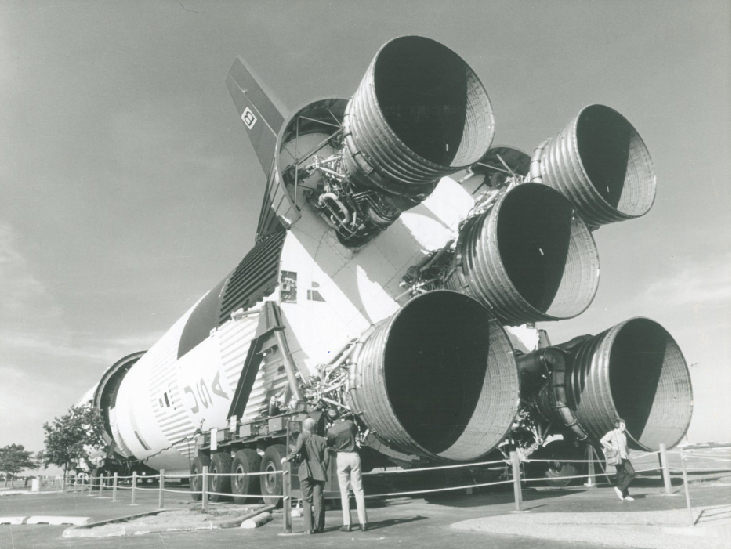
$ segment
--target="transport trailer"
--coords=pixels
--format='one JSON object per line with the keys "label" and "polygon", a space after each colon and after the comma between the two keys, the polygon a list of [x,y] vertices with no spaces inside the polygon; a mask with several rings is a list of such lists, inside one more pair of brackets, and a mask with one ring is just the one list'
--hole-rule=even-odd
{"label": "transport trailer", "polygon": [[[317,421],[317,434],[325,435],[322,411],[300,411],[280,414],[244,423],[232,422],[232,428],[216,429],[196,436],[196,456],[191,467],[190,482],[193,501],[201,500],[203,466],[208,466],[209,476],[209,501],[218,501],[226,494],[230,494],[235,503],[244,503],[262,497],[266,504],[280,505],[283,493],[283,469],[282,460],[291,450],[302,428],[303,421],[310,416]],[[332,459],[325,488],[326,497],[339,497],[335,463]],[[297,468],[292,466],[291,475],[292,489],[294,497],[301,497]]]}

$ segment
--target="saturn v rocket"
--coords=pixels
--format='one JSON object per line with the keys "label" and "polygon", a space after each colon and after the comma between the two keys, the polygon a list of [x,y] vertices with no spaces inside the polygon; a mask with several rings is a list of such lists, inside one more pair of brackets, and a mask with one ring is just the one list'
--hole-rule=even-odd
{"label": "saturn v rocket", "polygon": [[[597,440],[619,416],[625,419],[635,447],[652,450],[677,444],[688,428],[692,411],[690,376],[681,350],[668,332],[653,320],[636,317],[600,333],[553,347],[533,329],[534,323],[574,318],[590,306],[599,284],[599,256],[592,232],[603,225],[642,216],[652,207],[656,182],[648,150],[635,128],[616,110],[591,104],[531,155],[510,147],[493,147],[494,115],[484,85],[466,62],[448,48],[429,38],[406,36],[389,41],[376,54],[351,98],[324,98],[289,114],[278,108],[239,58],[225,80],[267,180],[255,245],[238,265],[181,317],[150,350],[126,356],[110,367],[88,397],[101,411],[116,454],[171,472],[188,471],[195,456],[194,434],[246,422],[269,413],[274,400],[284,408],[305,400],[351,410],[367,432],[367,444],[403,463],[413,460],[468,462],[485,456],[507,440],[535,450],[554,432],[579,441]],[[272,322],[279,327],[275,343],[266,348],[256,342]]]}

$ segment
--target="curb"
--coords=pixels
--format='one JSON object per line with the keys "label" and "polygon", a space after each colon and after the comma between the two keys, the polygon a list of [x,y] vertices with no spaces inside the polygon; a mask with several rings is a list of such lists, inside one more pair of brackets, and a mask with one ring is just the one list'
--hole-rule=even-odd
{"label": "curb", "polygon": [[0,517],[0,524],[18,525],[27,524],[71,525],[80,527],[86,523],[89,519],[89,517],[66,516],[46,516],[40,515],[38,516],[2,517]]}
{"label": "curb", "polygon": [[42,495],[63,493],[63,490],[52,490],[36,491],[36,492],[29,490],[8,490],[6,491],[0,491],[0,497],[19,495]]}
{"label": "curb", "polygon": [[159,509],[154,511],[76,526],[65,529],[61,537],[68,538],[87,538],[116,537],[171,531],[188,531],[221,529],[239,527],[243,521],[262,513],[274,509],[274,506],[263,506],[236,517],[224,519],[212,520],[192,525],[188,522],[180,522],[162,525],[146,525],[132,526],[120,523],[118,529],[105,532],[95,532],[93,528],[111,524],[128,522],[135,519],[158,514],[174,509]]}
{"label": "curb", "polygon": [[0,517],[0,526],[5,524],[10,525],[19,525],[24,524],[28,517],[24,516],[18,517]]}

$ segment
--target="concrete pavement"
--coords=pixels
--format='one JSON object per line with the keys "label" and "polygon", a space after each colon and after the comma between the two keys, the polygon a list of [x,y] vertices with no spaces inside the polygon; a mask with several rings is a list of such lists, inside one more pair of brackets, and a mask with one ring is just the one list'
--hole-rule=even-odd
{"label": "concrete pavement", "polygon": [[[538,488],[523,491],[525,513],[515,514],[512,490],[508,489],[488,491],[469,496],[455,493],[436,494],[425,498],[389,498],[381,501],[367,500],[371,529],[367,532],[342,533],[338,529],[342,521],[340,511],[328,511],[326,519],[326,532],[306,542],[324,547],[341,547],[344,542],[365,542],[416,549],[426,546],[438,546],[447,549],[463,549],[466,543],[490,544],[495,549],[524,547],[529,537],[531,546],[552,549],[614,547],[649,547],[718,549],[725,543],[720,532],[729,522],[727,514],[731,488],[727,486],[697,485],[690,488],[697,526],[690,527],[681,486],[673,489],[680,494],[673,497],[662,496],[662,484],[633,488],[635,503],[620,503],[610,487],[557,489]],[[182,549],[211,545],[218,547],[234,547],[246,543],[256,544],[257,549],[299,547],[303,542],[303,535],[283,535],[281,512],[267,526],[254,530],[231,529],[202,532],[162,533],[129,537],[86,540],[60,540],[64,527],[48,526],[0,526],[0,547],[44,549],[72,544],[76,547],[161,549],[173,546]],[[138,494],[138,505],[129,506],[129,494],[120,493],[118,502],[80,494],[53,494],[40,497],[15,496],[0,498],[0,516],[55,514],[89,516],[95,521],[154,510],[158,507],[155,489]],[[190,499],[169,493],[166,497],[166,506],[190,507]],[[294,521],[295,531],[302,531],[302,518]]]}

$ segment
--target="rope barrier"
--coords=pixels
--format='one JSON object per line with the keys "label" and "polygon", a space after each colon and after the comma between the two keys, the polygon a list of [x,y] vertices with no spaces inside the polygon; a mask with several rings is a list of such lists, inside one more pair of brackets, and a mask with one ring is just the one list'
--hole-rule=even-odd
{"label": "rope barrier", "polygon": [[386,494],[381,494],[365,495],[365,498],[388,497],[407,495],[414,495],[439,492],[444,491],[451,491],[490,486],[505,484],[512,484],[514,480],[501,481],[491,483],[473,484],[455,487],[451,487],[414,491],[409,491]]}
{"label": "rope barrier", "polygon": [[[716,473],[731,473],[731,469],[720,469],[717,467],[686,467],[685,471],[712,471]],[[683,470],[676,467],[672,468],[675,472]]]}
{"label": "rope barrier", "polygon": [[[253,472],[231,473],[213,473],[209,472],[207,476],[222,476],[220,477],[229,476],[259,476],[273,474],[281,474],[285,473],[281,470],[279,471],[275,471]],[[166,475],[166,478],[170,478],[171,475]],[[195,476],[202,476],[202,473]],[[187,476],[182,478],[188,478]]]}
{"label": "rope barrier", "polygon": [[[220,493],[216,492],[208,491],[208,495],[214,495],[231,497],[232,496],[239,496],[239,494],[225,493]],[[284,495],[272,495],[266,494],[268,495],[257,494],[259,495],[251,495],[251,497],[256,497],[277,498],[279,499],[284,498]],[[246,497],[246,494],[241,494],[241,496]],[[197,493],[202,493],[200,492],[194,492]]]}
{"label": "rope barrier", "polygon": [[640,459],[649,456],[661,454],[660,453],[659,449],[658,451],[647,452],[634,456],[636,455],[631,455],[631,459],[635,460],[636,459]]}
{"label": "rope barrier", "polygon": [[475,463],[450,465],[443,466],[416,468],[385,471],[372,471],[367,473],[363,473],[362,476],[370,475],[393,474],[410,473],[414,472],[429,471],[444,469],[453,469],[471,467],[477,467],[485,465],[500,464],[509,463],[504,460],[497,461],[491,461]]}
{"label": "rope barrier", "polygon": [[[403,496],[416,496],[444,492],[451,492],[486,487],[510,484],[518,485],[516,481],[523,485],[554,480],[563,481],[614,476],[603,468],[604,460],[598,459],[519,459],[521,463],[559,463],[599,464],[600,471],[578,475],[558,475],[554,477],[528,478],[521,475],[519,479],[512,478],[519,475],[514,468],[510,479],[483,483],[418,490],[409,490],[397,492],[364,495],[368,498],[389,498]],[[192,479],[194,475],[176,474],[164,475],[164,481],[161,474],[140,476],[134,475],[116,476],[118,489],[132,491],[132,503],[136,490],[144,491],[159,492],[161,502],[163,492],[181,495],[195,495],[207,500],[202,504],[205,511],[209,496],[220,497],[264,498],[283,499],[289,496],[281,495],[238,494],[207,491],[210,484],[197,491],[176,489],[165,486],[165,480],[182,479]],[[509,459],[469,463],[377,471],[370,471],[362,476],[374,476],[439,471],[448,469],[481,468],[479,472],[492,471],[504,473],[499,478],[506,478],[508,469],[513,462],[517,468],[517,457],[515,462]],[[219,473],[214,474],[209,471],[205,476],[201,473],[195,475],[200,479],[211,477],[236,477],[274,475],[286,475],[285,469],[276,471]],[[138,485],[123,486],[118,482],[137,478],[138,483],[147,479],[159,481],[157,487],[146,488]],[[108,492],[111,488],[111,480],[116,477],[104,475],[97,477],[89,477],[89,484],[81,485],[82,491],[87,485],[91,490],[93,481],[105,480],[104,487]],[[703,454],[685,454],[685,460],[689,457],[717,462],[731,462],[731,459]],[[692,472],[708,472],[723,473],[729,470],[715,467],[694,467],[685,469]],[[660,451],[631,454],[631,459],[636,462],[648,457],[658,455]],[[663,474],[660,466],[636,469],[637,474],[650,472]],[[678,474],[682,469],[665,469],[671,474]],[[683,450],[672,452],[683,458]]]}
{"label": "rope barrier", "polygon": [[555,459],[523,459],[520,463],[539,462],[545,462],[550,463],[554,462],[567,463],[603,463],[603,460],[577,460]]}
{"label": "rope barrier", "polygon": [[[521,478],[521,483],[534,482],[543,482],[553,480],[571,480],[575,479],[588,478],[592,476],[614,476],[614,473],[606,472],[598,472],[593,475],[587,474],[566,476],[562,475],[558,475],[555,477],[527,478]],[[642,473],[650,471],[659,471],[660,469],[656,467],[643,469],[637,470],[636,469],[636,473]]]}

